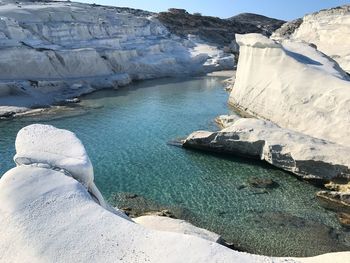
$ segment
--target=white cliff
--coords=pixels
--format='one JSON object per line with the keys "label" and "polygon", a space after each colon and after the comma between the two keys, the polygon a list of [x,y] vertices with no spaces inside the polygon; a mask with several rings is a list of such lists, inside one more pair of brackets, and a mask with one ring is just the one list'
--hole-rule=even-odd
{"label": "white cliff", "polygon": [[338,62],[339,64],[345,71],[350,72],[350,5],[346,5],[344,6],[330,9],[322,10],[316,13],[306,15],[298,25],[289,33],[287,29],[292,23],[287,23],[278,30],[272,35],[272,38],[279,39],[289,38],[293,40],[301,40],[306,42],[315,44],[320,51],[326,54]]}
{"label": "white cliff", "polygon": [[234,55],[226,54],[217,48],[195,40],[181,38],[171,34],[151,13],[138,10],[65,2],[28,2],[18,3],[12,2],[6,3],[2,2],[0,7],[0,115],[13,111],[22,111],[29,107],[47,105],[102,88],[123,86],[133,80],[192,74],[204,73],[216,70],[232,68],[234,63]]}
{"label": "white cliff", "polygon": [[258,117],[272,121],[281,127],[294,130],[310,136],[350,147],[350,82],[346,73],[340,69],[337,63],[307,44],[288,40],[278,43],[259,34],[248,34],[246,35],[237,35],[237,40],[240,46],[240,55],[235,83],[229,99],[230,103],[241,110]]}
{"label": "white cliff", "polygon": [[[0,180],[0,262],[72,262],[138,262],[229,262],[299,262],[298,260],[258,256],[231,250],[216,243],[192,235],[151,230],[131,221],[117,211],[107,210],[101,205],[101,200],[97,200],[95,194],[90,187],[93,183],[91,165],[83,145],[72,133],[45,125],[32,125],[19,132],[16,141],[17,154],[15,158],[18,166],[4,174]],[[42,138],[45,133],[49,134],[44,143]],[[350,253],[344,253],[340,255],[347,257]],[[81,166],[81,170],[76,169]]]}

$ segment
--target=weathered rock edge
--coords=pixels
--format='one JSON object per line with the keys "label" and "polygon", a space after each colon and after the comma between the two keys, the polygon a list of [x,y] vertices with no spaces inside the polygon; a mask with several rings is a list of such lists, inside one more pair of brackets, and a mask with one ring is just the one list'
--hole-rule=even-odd
{"label": "weathered rock edge", "polygon": [[[194,236],[178,233],[151,230],[133,222],[118,211],[110,207],[107,211],[102,201],[97,199],[91,188],[93,181],[93,170],[85,149],[80,141],[73,133],[46,125],[32,125],[24,128],[19,134],[16,141],[16,158],[17,166],[4,174],[0,180],[0,262],[70,262],[74,257],[74,262],[114,262],[118,260],[125,262],[191,262],[266,262],[277,263],[312,262],[317,258],[304,258],[296,259],[259,256],[232,250],[213,242],[200,238],[201,234]],[[350,252],[321,255],[321,259],[332,257],[337,263],[350,257]],[[45,141],[42,137],[47,132],[51,135]],[[191,225],[190,232],[198,232]]]}
{"label": "weathered rock edge", "polygon": [[229,126],[218,132],[197,131],[188,136],[183,143],[184,147],[238,155],[263,160],[277,167],[294,174],[304,179],[327,181],[336,178],[343,178],[350,179],[350,148],[348,147],[312,137],[295,131],[281,128],[271,122],[252,118],[240,118],[236,116],[232,116],[232,121],[226,121],[230,118],[223,115],[221,124],[227,122]]}
{"label": "weathered rock edge", "polygon": [[350,92],[349,94],[350,84],[349,78],[336,62],[306,43],[294,41],[286,41],[279,43],[258,34],[248,34],[235,37],[240,45],[240,53],[235,82],[228,102],[235,107],[254,116],[271,121],[283,128],[291,129],[311,136],[340,144],[350,147]]}

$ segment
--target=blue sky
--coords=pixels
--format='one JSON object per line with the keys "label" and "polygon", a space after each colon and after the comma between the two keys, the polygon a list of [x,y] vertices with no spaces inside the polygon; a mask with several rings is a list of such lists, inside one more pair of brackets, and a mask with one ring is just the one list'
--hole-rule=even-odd
{"label": "blue sky", "polygon": [[191,13],[195,12],[199,12],[205,15],[217,16],[224,18],[230,17],[237,14],[245,12],[256,13],[286,20],[290,20],[301,17],[305,14],[320,10],[326,8],[333,7],[345,4],[350,4],[350,0],[344,1],[346,0],[175,0],[170,1],[162,0],[78,0],[76,1],[91,3],[137,8],[157,12],[166,10],[171,7],[183,8]]}

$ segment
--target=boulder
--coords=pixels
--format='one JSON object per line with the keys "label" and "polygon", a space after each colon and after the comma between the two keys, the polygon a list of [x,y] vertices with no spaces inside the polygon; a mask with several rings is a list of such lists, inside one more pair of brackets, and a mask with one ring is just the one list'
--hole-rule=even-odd
{"label": "boulder", "polygon": [[263,160],[281,169],[291,172],[304,179],[327,181],[336,178],[350,179],[350,148],[342,145],[319,139],[291,130],[281,128],[271,122],[267,121],[250,118],[241,118],[237,120],[237,116],[233,116],[234,120],[230,126],[220,131],[216,132],[199,131],[193,133],[187,137],[183,144],[184,147],[194,148],[211,151],[226,153]]}

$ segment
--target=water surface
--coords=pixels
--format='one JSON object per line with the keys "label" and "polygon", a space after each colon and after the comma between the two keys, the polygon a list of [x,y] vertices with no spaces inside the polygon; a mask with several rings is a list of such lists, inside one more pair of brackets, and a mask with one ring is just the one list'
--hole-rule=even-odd
{"label": "water surface", "polygon": [[[135,193],[165,206],[178,207],[186,211],[186,219],[197,225],[221,234],[225,239],[250,252],[268,255],[283,256],[309,256],[333,251],[348,250],[350,246],[350,236],[339,224],[334,214],[321,208],[315,199],[314,194],[318,189],[309,184],[299,181],[291,175],[259,162],[239,158],[206,154],[202,152],[187,150],[168,145],[168,141],[185,136],[195,130],[215,130],[214,117],[230,112],[227,105],[228,94],[224,90],[219,77],[200,77],[192,79],[167,79],[141,82],[119,90],[107,90],[94,93],[83,97],[78,109],[79,115],[68,116],[67,113],[46,117],[25,118],[0,122],[0,173],[4,172],[13,166],[14,142],[17,131],[22,127],[34,122],[47,123],[75,132],[83,142],[86,147],[95,169],[95,181],[106,198],[121,192]],[[249,179],[254,178],[270,178],[279,184],[279,188],[266,190],[247,187]]]}

